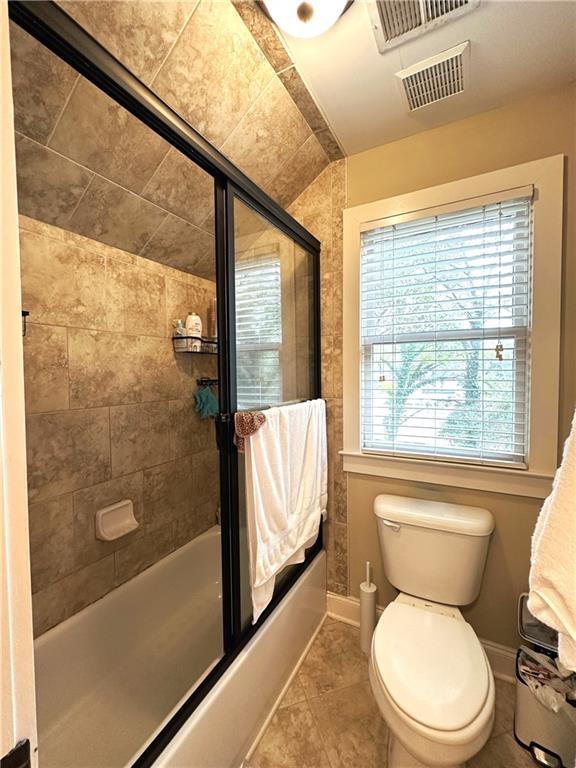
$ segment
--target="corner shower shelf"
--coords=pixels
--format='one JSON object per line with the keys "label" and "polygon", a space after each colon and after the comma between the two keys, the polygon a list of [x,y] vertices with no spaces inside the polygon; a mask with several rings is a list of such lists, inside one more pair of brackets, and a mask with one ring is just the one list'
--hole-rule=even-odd
{"label": "corner shower shelf", "polygon": [[[174,351],[180,353],[203,354],[207,354],[218,355],[218,342],[214,340],[198,336],[177,336],[172,338]],[[190,348],[193,342],[199,343],[199,349],[197,343],[194,348],[180,349],[176,346],[185,341]]]}

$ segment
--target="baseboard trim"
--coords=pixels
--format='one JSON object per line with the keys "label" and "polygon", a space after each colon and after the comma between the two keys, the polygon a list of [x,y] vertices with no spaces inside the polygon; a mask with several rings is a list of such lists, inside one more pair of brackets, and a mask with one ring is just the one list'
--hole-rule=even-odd
{"label": "baseboard trim", "polygon": [[[513,683],[515,679],[515,664],[516,650],[491,641],[480,638],[487,655],[495,677]],[[330,617],[357,627],[359,626],[360,612],[360,604],[357,598],[349,596],[343,596],[328,591],[327,596],[327,612]],[[383,606],[377,606],[377,618],[379,618],[383,610]]]}
{"label": "baseboard trim", "polygon": [[495,677],[511,683],[515,683],[516,677],[515,673],[516,663],[516,650],[512,648],[487,640],[481,638],[481,642],[486,652]]}
{"label": "baseboard trim", "polygon": [[[353,626],[359,627],[360,619],[360,604],[357,598],[350,596],[344,596],[327,591],[327,612],[328,616]],[[383,610],[382,606],[377,606],[377,618],[379,618]]]}

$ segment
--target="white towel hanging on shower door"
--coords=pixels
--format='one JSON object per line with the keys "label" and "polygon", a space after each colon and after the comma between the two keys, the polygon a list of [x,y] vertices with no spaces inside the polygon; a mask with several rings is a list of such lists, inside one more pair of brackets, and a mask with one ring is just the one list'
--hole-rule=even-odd
{"label": "white towel hanging on shower door", "polygon": [[324,400],[314,400],[294,405],[274,407],[266,411],[266,421],[257,432],[246,439],[246,479],[247,521],[250,557],[250,575],[253,611],[254,624],[272,598],[276,576],[285,566],[303,561],[306,548],[314,543],[318,535],[321,518],[325,514],[327,499],[326,411]]}

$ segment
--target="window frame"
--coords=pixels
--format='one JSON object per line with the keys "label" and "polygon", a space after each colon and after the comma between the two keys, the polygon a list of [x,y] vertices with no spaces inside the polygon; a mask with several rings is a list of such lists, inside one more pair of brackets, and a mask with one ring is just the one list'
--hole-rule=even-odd
{"label": "window frame", "polygon": [[[343,340],[344,448],[342,452],[345,471],[398,479],[500,492],[543,499],[549,492],[557,464],[558,438],[559,385],[564,155],[551,157],[346,209],[343,214],[344,236],[344,336]],[[375,226],[381,220],[391,223],[398,217],[412,216],[419,218],[434,214],[434,209],[445,209],[449,206],[466,207],[467,201],[473,207],[477,198],[505,199],[514,189],[532,185],[534,189],[532,287],[529,372],[531,383],[526,466],[512,466],[475,463],[469,460],[415,455],[393,455],[363,450],[361,446],[361,357],[362,351],[360,331],[360,231]]]}
{"label": "window frame", "polygon": [[[361,234],[406,223],[426,220],[445,214],[464,212],[491,205],[520,199],[530,201],[529,223],[531,228],[534,191],[533,184],[525,187],[510,190],[505,193],[487,196],[454,204],[379,220],[361,226]],[[526,456],[520,461],[514,461],[503,455],[483,458],[474,454],[473,450],[460,452],[448,449],[441,451],[436,447],[434,451],[406,449],[391,447],[363,447],[362,428],[368,408],[361,398],[360,431],[361,453],[408,458],[417,458],[434,461],[465,463],[476,465],[526,468]],[[529,403],[530,361],[528,356],[531,330],[531,319],[530,314],[532,287],[531,260],[528,265],[529,277],[527,299],[528,303],[526,321],[494,328],[494,346],[497,338],[503,341],[513,339],[516,351],[521,351],[524,356],[514,355],[514,365],[515,393],[523,389],[522,404],[525,408],[524,425],[526,429],[529,419]],[[487,327],[483,326],[478,329],[454,329],[400,333],[398,339],[394,333],[388,336],[372,337],[372,343],[361,344],[361,382],[366,359],[370,357],[375,346],[393,346],[411,343],[476,341],[483,342],[487,340]],[[528,435],[525,429],[525,443],[528,451]],[[530,257],[532,250],[532,231],[530,237]],[[362,308],[362,299],[360,298],[360,316]],[[360,289],[363,283],[360,276]]]}

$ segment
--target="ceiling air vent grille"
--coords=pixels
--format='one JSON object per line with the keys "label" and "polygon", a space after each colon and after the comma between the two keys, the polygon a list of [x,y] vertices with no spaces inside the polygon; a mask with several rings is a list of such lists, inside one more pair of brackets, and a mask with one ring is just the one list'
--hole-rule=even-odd
{"label": "ceiling air vent grille", "polygon": [[425,14],[426,21],[429,22],[458,10],[470,4],[468,0],[424,0]]}
{"label": "ceiling air vent grille", "polygon": [[469,41],[414,65],[396,74],[401,79],[405,96],[409,110],[413,111],[458,94],[464,91],[467,82]]}
{"label": "ceiling air vent grille", "polygon": [[391,41],[422,25],[422,17],[421,8],[419,0],[408,0],[404,2],[401,0],[392,0],[388,2],[378,2],[377,5],[385,37],[387,41]]}
{"label": "ceiling air vent grille", "polygon": [[439,25],[454,19],[463,14],[476,8],[481,0],[370,0],[368,6],[371,17],[372,25],[379,51],[382,53],[414,36],[422,34]]}

